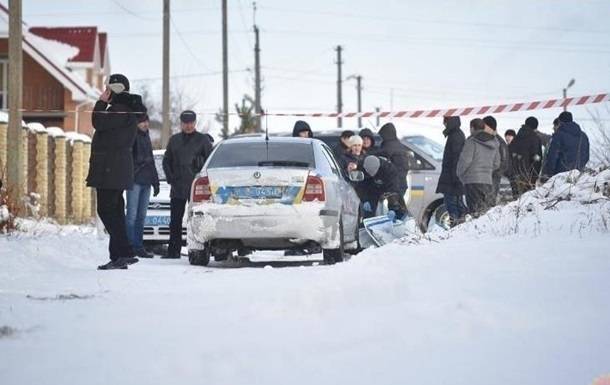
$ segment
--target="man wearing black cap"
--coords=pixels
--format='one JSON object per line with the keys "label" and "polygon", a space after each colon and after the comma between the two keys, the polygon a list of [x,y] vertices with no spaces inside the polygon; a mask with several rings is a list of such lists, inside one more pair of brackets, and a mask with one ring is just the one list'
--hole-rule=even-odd
{"label": "man wearing black cap", "polygon": [[551,139],[547,156],[544,167],[543,174],[549,177],[559,173],[575,169],[582,170],[585,166],[589,159],[589,140],[586,134],[581,130],[580,126],[573,121],[573,117],[570,112],[564,111],[559,116],[559,126]]}
{"label": "man wearing black cap", "polygon": [[97,212],[110,237],[109,246],[110,262],[97,268],[101,270],[120,269],[126,269],[128,265],[138,261],[128,241],[125,216],[125,204],[122,191],[131,189],[134,182],[134,166],[132,148],[136,137],[138,118],[146,114],[146,110],[139,95],[129,94],[129,80],[122,74],[112,74],[109,79],[106,89],[95,104],[92,115],[92,123],[95,130],[92,141],[90,162],[87,180],[87,185],[96,189],[97,199]]}
{"label": "man wearing black cap", "polygon": [[170,241],[166,258],[180,258],[180,252],[182,245],[182,226],[186,203],[190,198],[191,185],[196,175],[201,169],[212,150],[212,144],[207,136],[196,131],[196,113],[187,109],[180,114],[181,132],[172,136],[169,141],[163,160],[163,166],[167,182],[171,185],[170,202],[171,211],[170,226]]}
{"label": "man wearing black cap", "polygon": [[516,198],[525,192],[535,188],[536,182],[541,169],[542,153],[542,146],[540,138],[537,133],[538,121],[535,117],[528,117],[513,140],[509,145],[509,155],[511,162],[511,187],[513,191],[513,197]]}

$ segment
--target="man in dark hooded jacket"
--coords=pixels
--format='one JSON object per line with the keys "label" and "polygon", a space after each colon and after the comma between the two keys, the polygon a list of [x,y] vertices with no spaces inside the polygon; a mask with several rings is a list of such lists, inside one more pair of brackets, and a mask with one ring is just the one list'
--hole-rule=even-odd
{"label": "man in dark hooded jacket", "polygon": [[441,174],[440,174],[436,191],[443,194],[445,206],[451,219],[451,227],[460,222],[467,213],[467,209],[463,202],[464,188],[456,173],[457,164],[465,142],[465,136],[460,127],[461,123],[459,116],[447,116],[442,120],[445,127],[443,134],[447,139],[444,149]]}
{"label": "man in dark hooded jacket", "polygon": [[113,74],[109,78],[107,87],[95,104],[92,115],[92,124],[95,129],[92,141],[87,182],[87,186],[95,188],[97,196],[97,212],[110,237],[109,244],[109,250],[110,262],[97,268],[101,270],[120,269],[126,269],[128,265],[139,261],[134,256],[134,252],[128,241],[125,216],[125,202],[123,196],[123,192],[132,188],[134,181],[134,164],[132,149],[137,133],[138,116],[145,114],[146,110],[139,95],[129,94],[129,80],[122,74]]}
{"label": "man in dark hooded jacket", "polygon": [[588,137],[574,121],[571,113],[566,111],[559,115],[560,126],[552,136],[543,173],[549,177],[559,173],[575,169],[582,170],[589,160],[589,141]]}
{"label": "man in dark hooded jacket", "polygon": [[538,121],[535,117],[528,117],[509,146],[509,153],[511,161],[511,184],[513,191],[513,197],[516,198],[525,192],[534,188],[540,172],[542,157],[542,146],[540,138],[537,133]]}
{"label": "man in dark hooded jacket", "polygon": [[387,158],[395,167],[398,174],[400,186],[399,194],[403,197],[407,189],[407,175],[409,167],[408,154],[409,149],[403,144],[398,139],[395,126],[391,123],[385,123],[378,132],[382,139],[381,147],[375,154]]}
{"label": "man in dark hooded jacket", "polygon": [[364,217],[370,216],[376,211],[377,205],[382,196],[386,197],[388,204],[388,208],[396,213],[397,218],[402,219],[407,213],[407,209],[403,195],[400,191],[401,187],[396,167],[390,162],[382,158],[372,155],[367,155],[358,167],[365,173],[365,180],[361,183],[365,184],[364,193],[367,200],[362,204],[369,202],[370,214]]}
{"label": "man in dark hooded jacket", "polygon": [[308,123],[304,121],[300,120],[296,121],[294,126],[292,136],[294,137],[313,138],[313,133]]}
{"label": "man in dark hooded jacket", "polygon": [[171,185],[170,200],[171,215],[170,222],[170,241],[166,258],[180,258],[180,252],[182,244],[182,226],[186,203],[190,198],[191,186],[197,173],[201,170],[207,158],[212,151],[212,145],[207,136],[196,131],[196,113],[187,109],[180,114],[181,132],[174,135],[170,138],[163,159],[163,167],[167,182]]}

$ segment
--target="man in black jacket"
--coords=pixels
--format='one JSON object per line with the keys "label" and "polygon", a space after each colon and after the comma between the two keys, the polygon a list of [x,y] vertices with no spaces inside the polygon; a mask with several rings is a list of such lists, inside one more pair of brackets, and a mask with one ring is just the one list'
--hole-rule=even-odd
{"label": "man in black jacket", "polygon": [[172,136],[169,141],[163,159],[163,167],[167,182],[171,185],[170,200],[171,213],[170,224],[170,241],[166,258],[180,258],[180,252],[182,245],[182,226],[186,203],[190,198],[191,185],[196,175],[201,169],[212,150],[212,145],[207,136],[196,131],[196,116],[195,112],[188,110],[182,112],[180,116],[181,126],[181,132]]}
{"label": "man in black jacket", "polygon": [[445,116],[443,122],[445,127],[443,134],[447,139],[445,144],[442,162],[442,169],[439,178],[436,193],[443,193],[444,203],[450,217],[452,227],[461,222],[468,211],[464,203],[464,187],[456,174],[457,164],[465,142],[465,136],[460,127],[461,123],[459,116]]}
{"label": "man in black jacket", "polygon": [[399,180],[399,194],[403,197],[407,189],[407,175],[409,166],[408,163],[408,148],[398,140],[395,126],[391,123],[387,123],[381,127],[379,134],[382,139],[381,147],[375,154],[386,158],[394,165],[397,171]]}
{"label": "man in black jacket", "polygon": [[397,170],[395,166],[390,162],[382,158],[372,155],[365,157],[360,166],[361,170],[365,173],[364,187],[364,191],[367,200],[363,204],[368,202],[373,213],[375,212],[379,200],[384,196],[386,197],[389,209],[394,211],[397,218],[402,219],[407,213],[407,208],[402,193],[400,192],[401,186]]}
{"label": "man in black jacket", "polygon": [[537,132],[538,120],[534,117],[528,117],[509,146],[509,151],[511,162],[511,185],[513,192],[513,197],[518,198],[521,194],[534,188],[541,170],[542,152],[542,145],[541,140]]}
{"label": "man in black jacket", "polygon": [[148,115],[144,115],[139,119],[137,135],[133,148],[134,166],[134,186],[127,193],[126,223],[129,242],[138,257],[147,258],[154,257],[143,248],[143,235],[144,223],[150,198],[151,187],[153,188],[155,197],[159,194],[160,187],[158,175],[155,164],[151,142],[149,134],[149,120]]}
{"label": "man in black jacket", "polygon": [[109,246],[110,262],[97,268],[101,270],[118,269],[126,269],[128,265],[138,261],[128,241],[126,228],[125,213],[125,203],[123,197],[123,191],[131,188],[134,182],[134,167],[132,151],[137,129],[137,117],[145,114],[146,110],[139,95],[129,94],[129,83],[127,78],[120,74],[114,74],[109,77],[108,86],[95,105],[92,115],[92,123],[95,130],[92,141],[90,162],[87,180],[87,185],[96,189],[97,197],[97,212],[110,237]]}

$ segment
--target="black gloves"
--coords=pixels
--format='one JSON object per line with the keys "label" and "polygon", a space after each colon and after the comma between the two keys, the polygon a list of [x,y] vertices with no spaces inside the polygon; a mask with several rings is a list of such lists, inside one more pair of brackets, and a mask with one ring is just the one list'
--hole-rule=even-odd
{"label": "black gloves", "polygon": [[158,196],[158,195],[160,192],[160,186],[161,185],[157,184],[153,186],[153,195],[154,197]]}

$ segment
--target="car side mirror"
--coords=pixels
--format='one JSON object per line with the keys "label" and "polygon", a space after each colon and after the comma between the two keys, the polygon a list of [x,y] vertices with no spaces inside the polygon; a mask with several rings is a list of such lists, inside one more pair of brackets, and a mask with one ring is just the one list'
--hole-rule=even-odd
{"label": "car side mirror", "polygon": [[409,150],[408,152],[407,150],[407,155],[409,159],[414,159],[415,157],[415,153],[413,151]]}
{"label": "car side mirror", "polygon": [[349,172],[349,180],[353,182],[360,182],[364,180],[364,174],[362,171],[354,170]]}

